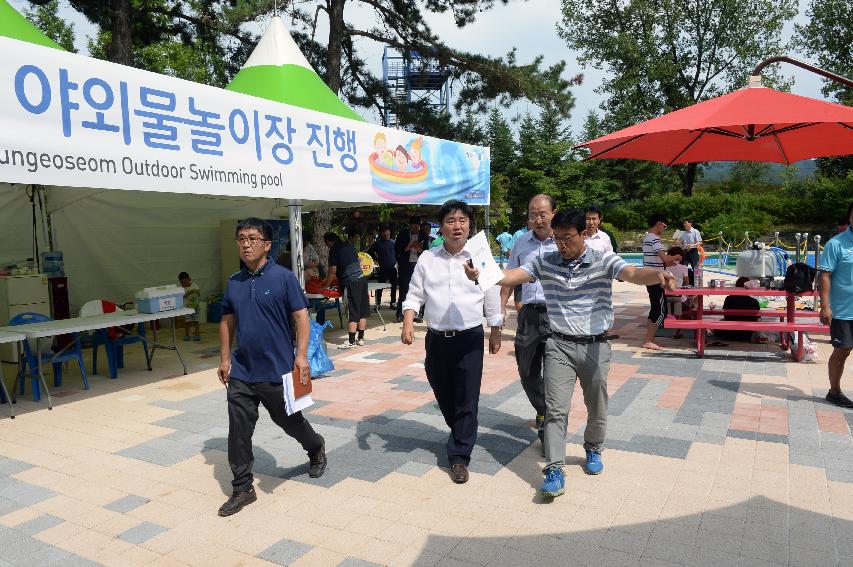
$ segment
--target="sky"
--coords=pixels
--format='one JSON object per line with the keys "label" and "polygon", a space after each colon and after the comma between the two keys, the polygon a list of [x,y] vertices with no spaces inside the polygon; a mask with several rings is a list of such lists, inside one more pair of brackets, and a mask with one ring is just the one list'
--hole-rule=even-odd
{"label": "sky", "polygon": [[[493,8],[480,14],[475,24],[458,29],[449,14],[431,16],[429,21],[433,31],[449,45],[458,49],[495,56],[503,56],[513,47],[517,47],[517,58],[520,63],[527,63],[539,55],[544,55],[543,67],[565,60],[567,64],[565,74],[567,79],[580,73],[584,75],[583,84],[571,89],[575,99],[575,105],[568,123],[574,133],[580,133],[585,116],[591,110],[597,110],[602,98],[595,90],[605,75],[601,71],[581,67],[577,61],[577,53],[569,49],[558,35],[556,22],[560,20],[560,2],[556,0],[511,0],[506,6],[497,1]],[[820,77],[788,65],[783,65],[782,72],[796,80],[791,92],[822,99]],[[66,0],[61,0],[61,15],[75,24],[76,44],[81,53],[86,53],[86,36],[95,34],[94,27],[72,9]],[[381,76],[382,47],[367,39],[359,39],[358,48],[364,59],[370,62],[373,72]],[[355,25],[368,26],[375,20],[372,9],[365,8],[359,3],[347,3],[345,17]],[[514,105],[506,113],[508,119],[527,112],[537,114],[539,109],[533,104],[522,102]],[[8,0],[19,12],[30,5],[27,0]],[[804,22],[805,1],[800,1],[801,12],[794,20],[799,23]],[[321,24],[317,32],[318,39],[327,36],[327,27],[323,26],[321,13]],[[783,36],[786,41],[791,37],[793,27],[790,23]],[[808,61],[802,54],[787,53],[795,57]]]}

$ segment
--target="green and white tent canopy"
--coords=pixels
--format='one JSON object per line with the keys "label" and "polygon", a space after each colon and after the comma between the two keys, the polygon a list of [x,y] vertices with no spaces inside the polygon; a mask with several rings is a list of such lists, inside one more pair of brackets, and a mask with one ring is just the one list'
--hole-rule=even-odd
{"label": "green and white tent canopy", "polygon": [[266,31],[243,67],[225,89],[345,118],[363,121],[361,117],[335,95],[314,70],[298,47],[279,16],[275,16],[271,20]]}
{"label": "green and white tent canopy", "polygon": [[47,36],[32,23],[15,9],[5,0],[0,0],[0,36],[8,37],[13,39],[61,50],[65,51],[61,46]]}

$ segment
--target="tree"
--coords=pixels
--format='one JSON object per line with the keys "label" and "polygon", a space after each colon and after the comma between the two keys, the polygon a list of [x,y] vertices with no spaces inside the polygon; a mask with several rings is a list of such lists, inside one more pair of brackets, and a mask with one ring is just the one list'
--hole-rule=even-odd
{"label": "tree", "polygon": [[[753,65],[780,50],[783,25],[796,14],[797,0],[628,0],[617,2],[610,0],[562,0],[563,17],[559,32],[570,48],[580,51],[579,62],[609,71],[598,91],[608,97],[600,106],[605,112],[605,123],[609,129],[618,129],[719,95],[744,85]],[[698,169],[696,164],[677,167],[685,196],[692,193]],[[764,77],[772,84],[782,84],[779,75],[769,74]]]}
{"label": "tree", "polygon": [[58,14],[59,5],[58,0],[51,0],[36,6],[35,10],[25,10],[24,15],[46,35],[66,50],[70,52],[77,52],[74,43],[75,39],[74,26],[65,22]]}
{"label": "tree", "polygon": [[[846,77],[853,77],[853,27],[850,22],[853,21],[853,5],[847,0],[811,0],[806,12],[808,23],[804,25],[796,24],[796,45],[816,61],[818,66]],[[824,175],[835,177],[843,177],[853,170],[853,156],[818,159],[819,170]],[[827,96],[834,96],[839,103],[853,106],[853,90],[834,81],[824,80],[823,93]]]}

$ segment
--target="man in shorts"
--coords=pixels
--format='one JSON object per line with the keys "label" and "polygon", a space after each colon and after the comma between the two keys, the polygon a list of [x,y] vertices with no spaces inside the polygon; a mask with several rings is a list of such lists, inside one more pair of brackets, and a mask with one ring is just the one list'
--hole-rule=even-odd
{"label": "man in shorts", "polygon": [[359,258],[353,245],[340,239],[337,234],[330,232],[323,235],[324,242],[329,249],[328,270],[327,277],[322,283],[322,287],[327,287],[331,282],[333,278],[337,277],[342,291],[346,293],[348,304],[348,340],[340,345],[338,349],[348,349],[364,345],[364,336],[367,318],[370,312],[370,308],[367,279],[362,272]]}
{"label": "man in shorts", "polygon": [[848,227],[828,241],[820,257],[819,276],[820,304],[820,319],[823,324],[830,325],[830,333],[833,350],[828,362],[828,370],[830,387],[826,397],[827,402],[843,408],[853,408],[853,401],[843,394],[840,383],[846,361],[853,347],[853,233],[849,222],[853,216],[853,202],[848,207]]}

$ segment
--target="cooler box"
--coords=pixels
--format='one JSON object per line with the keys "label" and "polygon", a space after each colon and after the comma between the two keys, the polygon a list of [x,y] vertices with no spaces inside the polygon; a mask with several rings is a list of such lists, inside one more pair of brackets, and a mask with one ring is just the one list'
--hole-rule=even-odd
{"label": "cooler box", "polygon": [[763,260],[764,270],[762,275],[762,261],[761,252],[757,250],[749,250],[738,253],[736,264],[736,272],[738,277],[746,276],[752,278],[758,278],[763,275],[773,277],[776,273],[776,256],[769,251],[765,251]]}
{"label": "cooler box", "polygon": [[135,304],[138,311],[142,313],[156,313],[164,311],[179,309],[183,307],[184,297],[184,288],[174,285],[145,288],[135,294]]}

